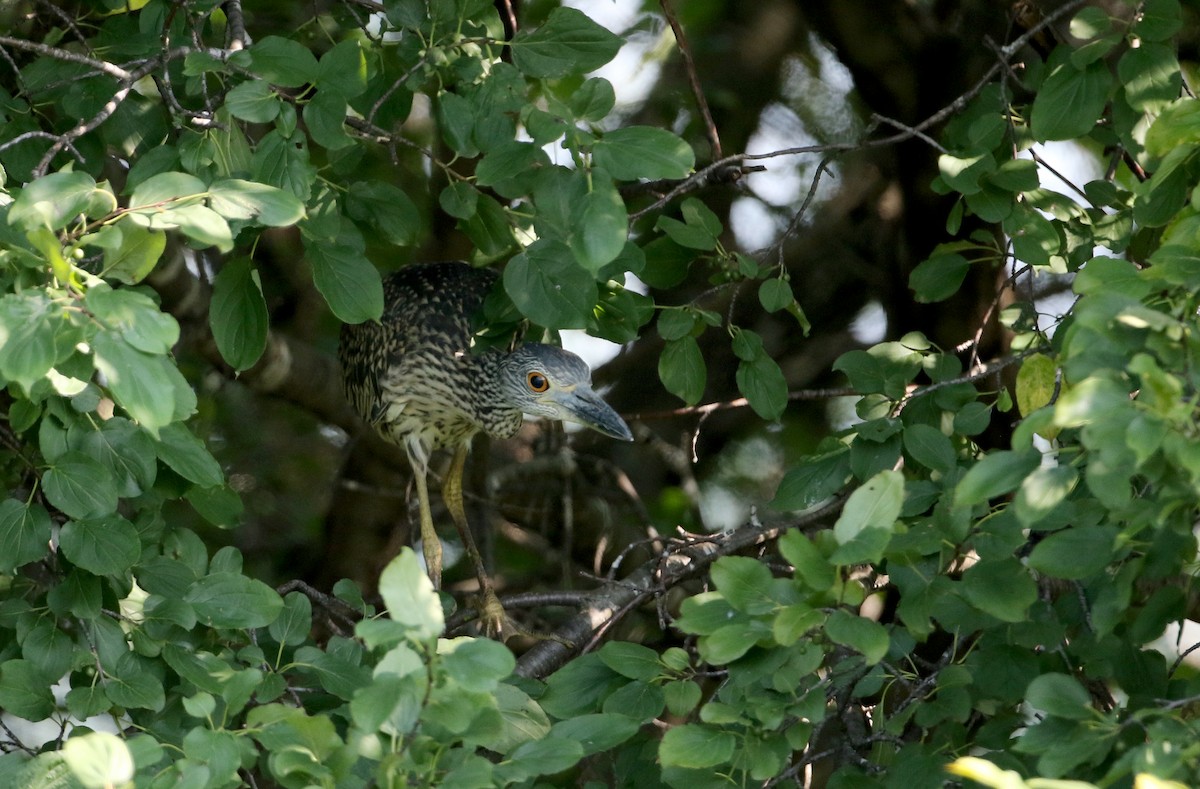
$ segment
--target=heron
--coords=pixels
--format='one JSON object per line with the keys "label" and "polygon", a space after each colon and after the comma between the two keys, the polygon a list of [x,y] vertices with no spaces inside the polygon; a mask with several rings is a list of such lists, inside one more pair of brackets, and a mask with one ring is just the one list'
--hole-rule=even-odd
{"label": "heron", "polygon": [[403,448],[412,468],[418,498],[421,541],[427,572],[435,588],[441,588],[442,547],[432,520],[427,478],[432,453],[445,449],[454,453],[442,487],[443,499],[471,559],[480,585],[481,617],[488,633],[501,635],[508,622],[470,531],[463,504],[462,475],[471,440],[480,431],[494,438],[510,438],[518,431],[525,415],[580,424],[618,440],[634,440],[627,424],[592,388],[590,367],[579,356],[554,345],[527,342],[510,349],[473,349],[474,319],[499,276],[495,270],[474,267],[462,261],[410,265],[384,278],[384,309],[380,321],[344,325],[338,347],[347,397],[359,415],[386,440]]}

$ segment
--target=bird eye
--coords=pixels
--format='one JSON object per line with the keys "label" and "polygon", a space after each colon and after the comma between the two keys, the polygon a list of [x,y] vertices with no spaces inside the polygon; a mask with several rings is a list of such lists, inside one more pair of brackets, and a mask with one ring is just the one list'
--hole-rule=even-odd
{"label": "bird eye", "polygon": [[548,390],[549,386],[548,380],[542,373],[536,372],[530,372],[527,376],[527,382],[530,389],[536,393],[542,393]]}

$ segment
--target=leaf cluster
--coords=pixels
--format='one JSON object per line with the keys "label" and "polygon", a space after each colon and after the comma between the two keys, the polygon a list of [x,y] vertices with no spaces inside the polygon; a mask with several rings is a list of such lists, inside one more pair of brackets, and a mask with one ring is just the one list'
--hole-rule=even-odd
{"label": "leaf cluster", "polygon": [[[212,549],[174,514],[185,505],[216,530],[236,525],[244,505],[203,438],[194,376],[175,357],[182,329],[150,284],[176,252],[212,285],[207,327],[229,369],[252,371],[269,343],[271,285],[255,247],[269,234],[293,227],[313,282],[332,314],[345,323],[379,319],[384,301],[371,245],[419,245],[435,209],[472,242],[476,265],[507,260],[490,318],[554,331],[576,327],[625,343],[656,319],[660,383],[690,406],[703,400],[711,374],[697,338],[712,329],[729,337],[738,389],[763,421],[779,421],[791,396],[767,338],[710,307],[710,294],[737,288],[807,329],[786,270],[733,250],[720,217],[692,196],[643,221],[631,208],[634,182],[689,179],[697,163],[686,140],[665,129],[619,123],[612,84],[589,73],[611,61],[624,41],[576,9],[557,6],[507,41],[495,6],[483,0],[391,0],[361,27],[349,7],[289,34],[248,38],[226,4],[150,0],[7,44],[19,86],[0,97],[0,158],[9,178],[0,197],[0,334],[5,496],[0,508],[0,706],[9,717],[60,723],[47,748],[4,739],[0,784],[223,788],[268,779],[281,786],[613,784],[680,787],[783,782],[823,769],[838,786],[939,785],[950,769],[985,785],[1054,786],[1053,779],[1197,784],[1196,670],[1150,645],[1193,612],[1200,461],[1195,357],[1200,276],[1200,102],[1185,92],[1174,37],[1183,14],[1176,0],[1147,0],[1118,18],[1088,6],[1069,22],[1073,40],[974,91],[943,128],[936,190],[953,197],[944,242],[911,272],[916,297],[934,305],[958,293],[969,272],[1070,289],[1071,304],[1047,322],[1043,303],[1006,292],[994,309],[1013,354],[992,366],[912,332],[842,355],[834,366],[855,394],[853,420],[783,475],[756,553],[711,561],[704,590],[685,588],[663,645],[612,642],[574,658],[545,680],[517,677],[509,649],[486,639],[443,638],[444,610],[410,549],[386,566],[375,606],[345,582],[333,598],[274,590],[248,573],[236,548]],[[1041,143],[1070,139],[1104,159],[1103,174],[1084,184],[1050,187]],[[693,283],[708,289],[688,303],[664,305],[630,286],[630,274],[657,292]],[[837,500],[834,522],[789,530],[790,517]],[[383,164],[432,173],[424,194],[382,174]],[[405,129],[415,107],[428,107],[428,128]]]}

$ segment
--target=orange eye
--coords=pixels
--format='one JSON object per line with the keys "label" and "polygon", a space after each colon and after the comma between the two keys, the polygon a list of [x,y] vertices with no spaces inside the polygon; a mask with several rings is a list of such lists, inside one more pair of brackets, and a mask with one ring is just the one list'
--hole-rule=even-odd
{"label": "orange eye", "polygon": [[548,380],[542,373],[536,372],[530,372],[527,376],[527,383],[530,389],[536,393],[542,393],[548,390],[549,386]]}

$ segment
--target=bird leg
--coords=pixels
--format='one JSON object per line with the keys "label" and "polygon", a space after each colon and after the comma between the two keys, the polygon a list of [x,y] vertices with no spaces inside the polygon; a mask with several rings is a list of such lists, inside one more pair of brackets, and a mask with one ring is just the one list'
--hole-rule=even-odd
{"label": "bird leg", "polygon": [[442,572],[442,546],[433,524],[429,499],[427,480],[427,464],[410,452],[409,458],[413,471],[418,493],[422,547],[427,573],[435,589],[440,589]]}
{"label": "bird leg", "polygon": [[490,636],[501,636],[510,629],[508,618],[494,591],[490,578],[477,547],[468,523],[463,502],[462,477],[469,445],[463,444],[456,449],[442,488],[443,498],[471,559],[479,582],[482,601],[479,611],[486,633]]}

